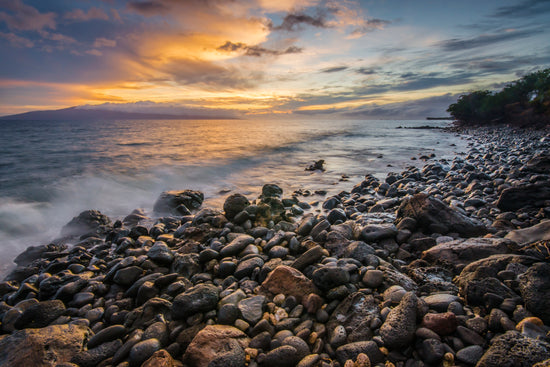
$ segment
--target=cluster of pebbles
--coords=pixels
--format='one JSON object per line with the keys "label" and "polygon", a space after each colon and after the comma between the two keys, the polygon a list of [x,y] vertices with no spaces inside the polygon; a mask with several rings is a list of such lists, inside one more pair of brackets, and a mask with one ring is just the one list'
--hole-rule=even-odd
{"label": "cluster of pebbles", "polygon": [[369,175],[350,191],[327,197],[297,191],[287,198],[276,184],[264,185],[261,196],[252,202],[240,193],[228,196],[221,211],[202,207],[203,193],[191,190],[164,192],[155,205],[155,212],[165,216],[149,217],[140,209],[115,222],[94,209],[81,213],[63,228],[61,240],[47,245],[31,247],[14,259],[18,266],[0,285],[0,366],[168,366],[300,366],[550,366],[550,180],[550,135],[545,131],[520,131],[500,128],[463,132],[470,141],[470,151],[449,161],[429,159],[424,167],[389,174],[383,182]]}

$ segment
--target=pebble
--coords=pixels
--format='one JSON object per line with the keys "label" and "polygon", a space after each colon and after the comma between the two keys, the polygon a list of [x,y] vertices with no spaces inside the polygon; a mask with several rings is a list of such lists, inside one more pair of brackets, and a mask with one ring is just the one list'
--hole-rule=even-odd
{"label": "pebble", "polygon": [[[550,217],[550,207],[542,199],[528,207],[504,211],[506,207],[523,201],[506,199],[509,189],[547,183],[547,169],[533,168],[533,156],[549,151],[548,133],[510,130],[503,127],[498,130],[483,129],[472,135],[470,153],[450,159],[431,160],[421,169],[414,167],[390,174],[382,181],[369,174],[349,192],[343,190],[310,207],[300,197],[313,194],[301,189],[288,198],[277,185],[266,185],[263,196],[250,201],[243,195],[234,193],[223,212],[199,207],[200,194],[190,191],[177,198],[188,201],[189,207],[169,208],[174,216],[147,218],[142,210],[126,221],[112,223],[98,212],[90,211],[72,221],[97,221],[103,229],[91,237],[76,238],[73,247],[50,245],[27,250],[10,279],[0,283],[0,338],[4,340],[27,330],[58,324],[89,327],[86,350],[70,355],[80,365],[150,366],[182,355],[204,326],[218,328],[222,336],[229,328],[241,336],[226,343],[235,350],[196,363],[207,365],[288,366],[335,366],[398,365],[474,365],[488,358],[496,339],[507,352],[514,353],[507,343],[520,341],[527,352],[543,346],[548,334],[544,289],[548,274],[544,246],[503,247],[507,250],[493,259],[478,248],[461,265],[427,257],[421,252],[467,238],[488,243],[527,228],[532,237],[533,227]],[[436,209],[430,218],[403,211],[410,198],[428,196]],[[472,226],[466,229],[455,226],[457,220]],[[534,229],[546,233],[544,224]],[[9,353],[0,346],[0,356]]]}

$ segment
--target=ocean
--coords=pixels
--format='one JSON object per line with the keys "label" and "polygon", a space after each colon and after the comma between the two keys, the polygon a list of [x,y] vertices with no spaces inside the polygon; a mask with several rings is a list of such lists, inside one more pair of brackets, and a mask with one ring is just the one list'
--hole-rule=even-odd
{"label": "ocean", "polygon": [[[221,209],[225,197],[238,191],[252,200],[258,196],[264,183],[275,183],[283,188],[287,197],[296,189],[327,190],[329,194],[349,190],[368,173],[383,179],[389,171],[400,172],[412,165],[421,167],[424,163],[419,156],[435,154],[435,159],[451,159],[455,154],[466,150],[467,142],[454,134],[435,129],[406,129],[397,127],[447,126],[450,121],[359,120],[146,120],[85,121],[0,121],[0,255],[0,268],[7,266],[15,256],[29,246],[44,244],[58,236],[62,226],[83,210],[96,208],[113,219],[122,218],[138,207],[150,213],[157,197],[164,190],[196,189],[205,193],[205,205]],[[309,172],[304,168],[322,158],[325,162],[326,172]]]}

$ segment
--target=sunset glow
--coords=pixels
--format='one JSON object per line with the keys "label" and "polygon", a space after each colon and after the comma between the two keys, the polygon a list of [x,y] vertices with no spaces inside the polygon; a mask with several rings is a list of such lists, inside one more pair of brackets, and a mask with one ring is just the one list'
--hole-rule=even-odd
{"label": "sunset glow", "polygon": [[[110,108],[132,111],[138,103],[142,108],[179,114],[190,109],[226,113],[236,116],[275,114],[325,115],[338,114],[361,117],[421,117],[428,114],[441,115],[458,94],[477,88],[497,88],[521,75],[550,65],[550,50],[545,46],[550,32],[547,26],[550,4],[546,1],[482,1],[447,2],[365,1],[295,0],[197,1],[157,0],[149,1],[74,1],[0,0],[0,45],[3,57],[0,63],[0,115],[81,105],[96,106],[108,103]],[[417,109],[408,109],[416,101]]]}

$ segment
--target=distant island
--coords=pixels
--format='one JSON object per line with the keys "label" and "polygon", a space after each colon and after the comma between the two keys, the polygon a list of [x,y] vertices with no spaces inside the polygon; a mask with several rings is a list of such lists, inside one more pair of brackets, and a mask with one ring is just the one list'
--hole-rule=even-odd
{"label": "distant island", "polygon": [[454,118],[452,117],[426,117],[426,120],[454,120]]}
{"label": "distant island", "polygon": [[191,119],[235,119],[231,116],[219,116],[197,115],[178,115],[154,113],[149,113],[129,112],[101,109],[91,109],[74,107],[55,110],[32,111],[24,113],[5,116],[0,117],[0,120],[80,120],[124,120],[137,119],[141,120],[148,119],[166,120]]}

